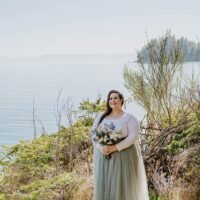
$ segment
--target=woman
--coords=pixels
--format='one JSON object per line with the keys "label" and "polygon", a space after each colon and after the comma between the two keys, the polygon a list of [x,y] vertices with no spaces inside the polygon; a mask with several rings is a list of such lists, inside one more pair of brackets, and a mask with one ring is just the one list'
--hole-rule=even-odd
{"label": "woman", "polygon": [[[138,138],[140,130],[138,121],[133,115],[122,110],[124,99],[123,95],[119,92],[115,90],[111,90],[108,95],[107,99],[106,110],[105,112],[100,114],[95,120],[92,129],[93,129],[103,124],[110,125],[114,126],[114,130],[121,130],[124,139],[118,143],[114,145],[103,145],[99,143],[92,140],[94,147],[93,161],[94,183],[94,193],[93,200],[148,200],[148,190],[147,186],[146,175],[141,153],[138,142]],[[107,154],[111,154],[111,159],[105,159],[105,155],[109,155]]]}

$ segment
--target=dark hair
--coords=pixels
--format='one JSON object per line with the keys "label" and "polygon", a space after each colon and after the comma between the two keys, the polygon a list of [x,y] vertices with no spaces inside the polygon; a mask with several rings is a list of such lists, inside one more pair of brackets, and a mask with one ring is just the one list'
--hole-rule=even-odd
{"label": "dark hair", "polygon": [[102,122],[105,117],[109,115],[112,111],[112,109],[109,104],[109,99],[111,94],[113,93],[117,93],[119,96],[119,97],[122,101],[122,106],[124,103],[124,98],[123,94],[116,90],[112,90],[108,93],[107,97],[106,108],[106,110],[102,115],[98,123],[98,125]]}

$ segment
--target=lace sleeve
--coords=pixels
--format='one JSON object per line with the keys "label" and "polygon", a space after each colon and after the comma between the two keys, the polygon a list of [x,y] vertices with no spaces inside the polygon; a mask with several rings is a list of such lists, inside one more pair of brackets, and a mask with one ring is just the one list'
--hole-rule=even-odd
{"label": "lace sleeve", "polygon": [[133,144],[135,143],[135,142],[138,138],[140,131],[139,123],[137,119],[133,116],[131,116],[127,123],[128,123],[128,136],[123,140],[117,144],[116,145],[118,151],[120,151],[127,148]]}

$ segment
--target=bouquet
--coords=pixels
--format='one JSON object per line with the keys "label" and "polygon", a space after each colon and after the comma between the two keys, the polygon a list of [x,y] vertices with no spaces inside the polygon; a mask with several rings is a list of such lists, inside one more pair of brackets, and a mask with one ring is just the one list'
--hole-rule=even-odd
{"label": "bouquet", "polygon": [[[103,145],[113,145],[118,143],[124,139],[123,137],[122,139],[122,131],[120,130],[115,130],[115,127],[113,123],[109,124],[111,125],[106,124],[98,126],[98,127],[91,130],[91,138],[94,143],[98,142],[99,143]],[[111,154],[107,154],[109,155],[105,155],[106,160],[111,158]]]}

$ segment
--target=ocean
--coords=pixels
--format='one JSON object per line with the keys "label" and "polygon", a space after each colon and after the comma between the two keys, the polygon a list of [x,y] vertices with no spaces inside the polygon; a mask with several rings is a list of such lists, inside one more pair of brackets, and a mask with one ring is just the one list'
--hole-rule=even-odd
{"label": "ocean", "polygon": [[[112,89],[116,89],[122,92],[127,99],[131,94],[125,89],[122,73],[124,66],[127,65],[134,68],[135,55],[72,55],[70,56],[54,55],[49,56],[43,56],[34,58],[0,59],[0,145],[11,145],[15,144],[21,140],[27,140],[32,139],[34,134],[33,123],[33,100],[34,102],[35,114],[37,133],[39,136],[42,132],[41,121],[44,126],[47,133],[51,133],[57,131],[57,125],[54,110],[59,93],[61,90],[61,95],[60,100],[63,102],[70,99],[70,101],[77,110],[81,101],[88,99],[92,101],[96,100],[97,96],[100,95],[106,100],[107,93]],[[142,119],[145,113],[142,107],[135,102],[131,102],[125,107],[126,111],[133,113],[139,120]],[[191,74],[193,68],[199,72],[196,63],[184,63],[184,73]],[[67,126],[68,122],[66,117],[64,114],[62,121],[62,125]]]}

